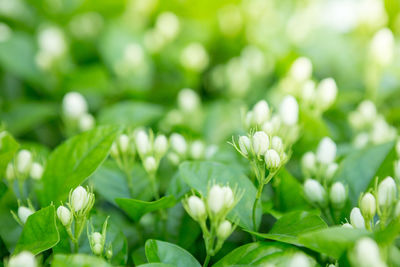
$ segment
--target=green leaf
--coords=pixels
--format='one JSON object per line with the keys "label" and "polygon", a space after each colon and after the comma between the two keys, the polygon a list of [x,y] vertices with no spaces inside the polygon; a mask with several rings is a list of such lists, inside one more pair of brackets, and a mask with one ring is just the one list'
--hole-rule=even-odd
{"label": "green leaf", "polygon": [[260,237],[274,240],[292,244],[297,245],[302,245],[298,240],[298,236],[305,233],[316,230],[321,229],[327,228],[327,224],[318,216],[312,213],[304,211],[294,211],[283,216],[276,222],[272,228],[269,233],[265,234],[253,232],[250,232]]}
{"label": "green leaf", "polygon": [[150,263],[154,263],[159,262],[173,265],[179,267],[190,267],[194,266],[199,267],[201,266],[199,262],[188,252],[182,248],[174,244],[157,240],[150,239],[146,241],[145,248],[147,258]]}
{"label": "green leaf", "polygon": [[7,166],[13,157],[15,153],[18,149],[19,145],[15,140],[8,132],[4,131],[0,133],[0,176],[1,176],[6,173],[5,172]]}
{"label": "green leaf", "polygon": [[87,266],[106,267],[110,267],[112,266],[103,259],[99,257],[82,254],[68,254],[70,255],[62,254],[55,254],[51,266],[54,267],[78,267]]}
{"label": "green leaf", "polygon": [[35,255],[40,253],[56,245],[59,241],[59,234],[57,229],[56,222],[55,210],[54,206],[50,206],[40,210],[29,216],[25,224],[22,232],[15,249],[13,254],[17,254],[22,251],[26,250],[30,251]]}
{"label": "green leaf", "polygon": [[[183,162],[179,168],[179,172],[182,179],[191,187],[195,189],[205,196],[207,195],[208,187],[210,185],[215,181],[216,183],[225,184],[229,183],[231,187],[237,186],[238,189],[243,191],[243,195],[241,199],[234,208],[228,215],[228,218],[233,219],[237,216],[240,220],[239,225],[244,228],[249,229],[253,229],[252,214],[252,208],[255,200],[256,192],[256,188],[245,175],[236,169],[230,168],[223,164],[214,162]],[[261,204],[258,204],[256,212],[256,220],[258,226],[261,219]]]}
{"label": "green leaf", "polygon": [[163,114],[163,110],[161,106],[155,104],[149,103],[138,102],[128,101],[124,101],[116,104],[110,107],[105,108],[100,112],[99,117],[99,122],[102,124],[115,124],[128,125],[134,127],[150,124],[160,118]]}
{"label": "green leaf", "polygon": [[343,183],[348,186],[348,192],[349,198],[354,207],[357,204],[360,193],[366,191],[369,185],[376,175],[380,167],[385,160],[389,153],[393,148],[395,142],[390,142],[388,143],[382,144],[369,147],[353,152],[342,161],[337,172],[336,173],[334,179]]}
{"label": "green leaf", "polygon": [[355,229],[347,228],[340,226],[328,228],[306,233],[302,235],[300,235],[298,239],[302,244],[308,248],[335,258],[337,259],[349,248],[353,246],[355,241],[364,236],[370,235],[368,231],[360,229]]}
{"label": "green leaf", "polygon": [[176,265],[161,263],[148,263],[144,264],[138,265],[138,267],[175,267]]}
{"label": "green leaf", "polygon": [[141,218],[144,214],[162,209],[168,208],[174,206],[176,201],[173,196],[165,196],[155,201],[149,202],[140,200],[124,198],[118,198],[114,200],[120,208],[127,213],[127,214],[132,220],[137,221]]}
{"label": "green leaf", "polygon": [[[288,266],[291,259],[294,254],[300,251],[296,247],[289,245],[277,242],[257,242],[253,243],[250,243],[239,247],[235,249],[213,265],[213,267],[236,266],[263,266],[268,264],[272,264],[274,266]],[[311,257],[309,262],[315,262]]]}
{"label": "green leaf", "polygon": [[64,201],[67,197],[70,190],[83,183],[86,178],[92,174],[107,157],[112,144],[118,131],[118,128],[109,126],[102,126],[73,137],[55,149],[49,157],[42,179],[43,183],[43,188],[41,194],[42,205],[49,203],[53,200],[56,204],[59,201]]}

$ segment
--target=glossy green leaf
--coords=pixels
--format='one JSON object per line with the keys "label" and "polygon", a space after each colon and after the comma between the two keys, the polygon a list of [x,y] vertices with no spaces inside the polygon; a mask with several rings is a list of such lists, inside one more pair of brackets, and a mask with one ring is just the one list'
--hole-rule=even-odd
{"label": "glossy green leaf", "polygon": [[182,248],[174,244],[162,241],[150,239],[146,241],[145,248],[147,258],[150,263],[154,263],[159,262],[167,264],[171,264],[178,267],[201,267],[200,263],[188,252]]}
{"label": "glossy green leaf", "polygon": [[25,224],[22,232],[15,249],[13,254],[16,254],[22,251],[26,250],[30,251],[34,254],[38,254],[56,245],[59,241],[59,235],[56,224],[55,206],[50,206],[40,210],[29,216]]}
{"label": "glossy green leaf", "polygon": [[0,176],[3,176],[5,173],[6,167],[13,157],[15,153],[18,149],[19,145],[15,140],[8,132],[4,131],[0,133]]}
{"label": "glossy green leaf", "polygon": [[[243,196],[232,211],[228,214],[228,218],[232,219],[237,217],[240,220],[239,225],[244,228],[249,229],[253,229],[252,214],[252,209],[256,194],[256,188],[244,174],[236,170],[238,169],[229,168],[224,164],[213,162],[185,162],[180,165],[179,171],[181,178],[191,187],[195,189],[205,196],[207,195],[208,187],[210,185],[214,182],[222,184],[229,184],[232,188],[236,187],[243,192]],[[256,211],[256,217],[257,225],[259,225],[261,218],[261,205],[259,204]]]}
{"label": "glossy green leaf", "polygon": [[302,245],[298,240],[298,236],[305,233],[321,229],[327,228],[327,224],[318,216],[312,213],[304,211],[294,211],[283,216],[276,222],[272,228],[269,233],[264,234],[252,232],[251,233],[263,238],[265,238],[283,242],[298,245]]}
{"label": "glossy green leaf", "polygon": [[303,234],[299,236],[298,240],[306,247],[316,251],[338,259],[347,249],[354,245],[354,242],[360,238],[370,234],[366,230],[358,229],[347,228],[340,226],[336,226],[338,227],[333,227],[319,230]]}
{"label": "glossy green leaf", "polygon": [[70,255],[62,254],[55,254],[53,260],[51,264],[52,267],[80,267],[85,266],[89,267],[93,266],[100,267],[110,267],[112,266],[103,259],[99,257],[89,255],[81,254],[68,254]]}
{"label": "glossy green leaf", "polygon": [[140,200],[125,198],[118,198],[114,200],[120,208],[134,221],[138,221],[144,214],[162,209],[165,209],[174,206],[176,201],[173,196],[165,196],[155,201],[149,202]]}
{"label": "glossy green leaf", "polygon": [[349,198],[354,207],[357,204],[360,193],[366,191],[371,182],[375,177],[382,164],[394,146],[394,142],[390,142],[388,143],[382,144],[369,147],[353,152],[342,161],[337,172],[336,173],[334,179],[338,181],[341,181],[348,186],[348,192]]}
{"label": "glossy green leaf", "polygon": [[[293,246],[277,242],[257,242],[244,245],[237,248],[232,251],[212,266],[214,267],[237,266],[263,266],[268,264],[272,264],[274,266],[288,266],[292,257],[294,254],[300,250]],[[311,257],[309,262],[315,262]]]}
{"label": "glossy green leaf", "polygon": [[112,144],[118,131],[118,128],[109,126],[102,126],[73,137],[55,149],[49,157],[42,179],[43,183],[43,189],[40,194],[43,205],[52,201],[56,203],[60,201],[65,201],[70,190],[75,187],[84,182],[84,180],[92,174],[107,157]]}
{"label": "glossy green leaf", "polygon": [[134,127],[143,125],[147,125],[153,122],[161,117],[163,113],[162,107],[155,104],[139,102],[125,101],[104,109],[100,112],[99,117],[99,122],[103,124],[117,124],[128,125]]}

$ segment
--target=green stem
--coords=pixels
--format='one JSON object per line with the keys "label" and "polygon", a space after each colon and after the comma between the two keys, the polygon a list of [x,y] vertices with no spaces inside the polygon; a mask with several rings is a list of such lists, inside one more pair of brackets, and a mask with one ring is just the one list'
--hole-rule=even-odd
{"label": "green stem", "polygon": [[254,231],[257,231],[256,220],[256,210],[258,202],[261,197],[262,192],[263,190],[264,184],[262,183],[260,183],[258,187],[258,188],[255,200],[253,204],[252,212],[252,216],[253,222]]}
{"label": "green stem", "polygon": [[211,257],[210,254],[209,255],[208,252],[205,260],[203,264],[203,267],[207,267]]}

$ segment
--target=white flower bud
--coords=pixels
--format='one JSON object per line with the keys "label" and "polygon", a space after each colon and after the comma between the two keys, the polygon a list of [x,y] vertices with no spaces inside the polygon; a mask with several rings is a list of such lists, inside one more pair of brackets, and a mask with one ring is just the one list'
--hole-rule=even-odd
{"label": "white flower bud", "polygon": [[63,225],[66,226],[70,224],[71,224],[71,213],[69,209],[63,206],[59,206],[57,209],[57,216]]}
{"label": "white flower bud", "polygon": [[335,208],[340,209],[344,206],[347,197],[346,195],[346,191],[344,185],[340,182],[335,182],[332,186],[330,192],[330,199],[332,203]]}
{"label": "white flower bud", "polygon": [[18,216],[20,220],[23,224],[25,224],[29,216],[33,214],[35,212],[33,211],[29,208],[22,206],[21,205],[18,209]]}
{"label": "white flower bud", "polygon": [[162,157],[167,152],[168,146],[168,141],[165,135],[159,135],[155,138],[154,143],[154,152],[157,157]]}
{"label": "white flower bud", "polygon": [[316,156],[317,160],[321,163],[326,164],[332,163],[335,159],[336,155],[336,144],[328,137],[324,137],[320,142],[318,146]]}
{"label": "white flower bud", "polygon": [[301,58],[296,59],[292,65],[290,69],[290,74],[296,81],[301,82],[302,82],[310,78],[312,74],[312,65],[311,61],[307,58],[303,57],[299,57]]}
{"label": "white flower bud", "polygon": [[110,260],[112,258],[113,254],[112,249],[110,248],[106,250],[105,255],[108,260]]}
{"label": "white flower bud", "polygon": [[20,150],[17,155],[17,169],[19,173],[25,174],[29,173],[31,167],[32,161],[32,155],[30,151],[23,149],[24,150]]}
{"label": "white flower bud", "polygon": [[92,232],[91,238],[93,243],[96,244],[101,244],[102,242],[102,234],[98,232],[94,232],[93,234]]}
{"label": "white flower bud", "polygon": [[88,113],[84,113],[79,119],[79,127],[80,131],[87,131],[93,129],[95,125],[95,121],[94,117],[90,114]]}
{"label": "white flower bud", "polygon": [[199,72],[203,71],[208,65],[209,61],[209,57],[207,52],[202,44],[198,43],[192,43],[188,45],[183,49],[183,50],[180,57],[181,64],[186,68],[194,71]]}
{"label": "white flower bud", "polygon": [[5,266],[12,267],[36,267],[37,265],[34,255],[31,252],[27,251],[23,251],[18,254],[13,256],[9,259],[8,264]]}
{"label": "white flower bud", "polygon": [[190,147],[190,154],[193,159],[200,159],[204,156],[205,152],[205,147],[203,142],[199,140],[197,140],[193,142]]}
{"label": "white flower bud", "polygon": [[112,157],[117,158],[119,156],[119,152],[118,147],[116,142],[113,142],[112,147],[111,145],[110,153]]}
{"label": "white flower bud", "polygon": [[170,143],[173,150],[181,156],[185,155],[187,151],[187,145],[186,141],[182,135],[175,133],[173,133],[170,137]]}
{"label": "white flower bud", "polygon": [[170,162],[174,165],[178,165],[180,163],[180,159],[178,155],[174,152],[171,152],[167,154],[167,157]]}
{"label": "white flower bud", "polygon": [[316,104],[324,110],[328,108],[332,105],[336,98],[337,94],[337,90],[338,90],[334,79],[330,78],[326,78],[320,82],[317,89]]}
{"label": "white flower bud", "polygon": [[392,177],[387,177],[382,181],[381,181],[378,187],[378,196],[377,194],[378,199],[378,203],[380,207],[385,208],[392,206],[392,205],[396,199],[397,190],[395,182]]}
{"label": "white flower bud", "polygon": [[217,229],[217,237],[222,240],[226,240],[224,239],[228,238],[232,231],[232,226],[230,222],[226,220],[222,221],[224,222],[221,222]]}
{"label": "white flower bud", "polygon": [[261,125],[269,119],[270,113],[269,107],[267,102],[265,100],[261,100],[254,106],[252,114],[253,114],[253,120],[256,125]]}
{"label": "white flower bud", "polygon": [[364,217],[368,220],[368,219],[372,219],[375,215],[376,211],[376,201],[374,196],[370,193],[366,193],[362,198],[360,204],[360,209]]}
{"label": "white flower bud", "polygon": [[250,139],[246,136],[240,136],[238,141],[240,150],[244,155],[248,155],[251,149],[251,143]]}
{"label": "white flower bud", "polygon": [[8,164],[6,170],[6,176],[7,180],[11,181],[12,180],[15,178],[15,171],[14,166],[11,162],[9,163]]}
{"label": "white flower bud", "polygon": [[224,190],[218,185],[213,185],[211,189],[209,190],[207,200],[207,204],[209,208],[210,211],[214,214],[218,214],[224,207],[224,197],[225,199]]}
{"label": "white flower bud", "polygon": [[40,180],[42,177],[43,173],[43,169],[42,165],[36,162],[34,162],[31,167],[30,174],[31,177],[36,180]]}
{"label": "white flower bud", "polygon": [[121,134],[118,138],[118,146],[120,150],[122,153],[126,153],[128,150],[130,141],[129,137],[125,134]]}
{"label": "white flower bud", "polygon": [[146,171],[149,173],[155,172],[157,169],[157,163],[154,157],[150,156],[148,157],[144,160],[143,165]]}
{"label": "white flower bud", "polygon": [[274,170],[279,168],[281,164],[281,160],[279,154],[273,149],[269,149],[265,154],[265,160],[267,169]]}
{"label": "white flower bud", "polygon": [[316,157],[314,153],[310,151],[306,153],[305,153],[302,158],[301,160],[301,164],[303,171],[303,172],[308,173],[306,172],[313,173],[314,173],[316,169]]}
{"label": "white flower bud", "polygon": [[150,143],[148,134],[143,130],[138,130],[135,134],[135,141],[138,153],[143,156],[150,152],[151,148],[151,144]]}
{"label": "white flower bud", "polygon": [[297,100],[292,96],[286,96],[282,101],[279,107],[279,111],[280,119],[281,117],[283,123],[290,126],[297,124],[298,120],[299,107],[298,106]]}
{"label": "white flower bud", "polygon": [[383,28],[376,33],[373,38],[370,44],[370,53],[373,60],[377,63],[382,66],[386,66],[390,64],[393,60],[395,47],[395,42],[393,34],[389,28]]}
{"label": "white flower bud", "polygon": [[206,217],[206,211],[205,206],[203,200],[196,196],[191,196],[187,199],[187,203],[189,210],[189,212],[192,218],[196,220],[199,220]]}
{"label": "white flower bud", "polygon": [[83,96],[79,93],[75,92],[69,92],[64,96],[62,104],[63,108],[63,112],[64,116],[70,119],[76,119],[80,118],[83,114],[87,113],[87,103]]}
{"label": "white flower bud", "polygon": [[262,131],[263,131],[268,135],[272,135],[274,134],[276,130],[273,123],[269,121],[265,122],[262,126]]}
{"label": "white flower bud", "polygon": [[354,139],[353,141],[353,145],[357,148],[362,148],[366,146],[370,140],[370,138],[369,134],[365,132],[360,132],[362,133],[357,134]]}
{"label": "white flower bud", "polygon": [[374,121],[377,117],[377,112],[375,104],[372,101],[368,100],[363,100],[359,105],[357,109],[358,109],[359,113],[361,116],[361,120],[364,122],[370,122]]}
{"label": "white flower bud", "polygon": [[268,149],[269,145],[269,138],[267,134],[265,132],[261,131],[258,131],[253,135],[252,140],[253,149],[256,154],[256,155],[260,155],[265,154]]}
{"label": "white flower bud", "polygon": [[325,205],[326,201],[325,197],[326,195],[325,189],[322,186],[318,181],[311,179],[307,179],[305,183],[304,184],[304,193],[306,198],[312,203],[314,203],[322,206]]}
{"label": "white flower bud", "polygon": [[290,262],[289,267],[311,267],[311,264],[309,260],[305,254],[300,252],[296,252],[298,253],[295,253]]}
{"label": "white flower bud", "polygon": [[345,223],[341,226],[344,228],[346,228],[353,229],[353,226],[349,223]]}
{"label": "white flower bud", "polygon": [[365,222],[364,217],[363,217],[359,208],[356,207],[352,209],[350,215],[350,221],[353,227],[355,228],[364,229],[365,227]]}
{"label": "white flower bud", "polygon": [[94,243],[93,249],[93,253],[96,255],[101,255],[102,251],[103,253],[103,248],[102,244],[96,243],[95,245]]}
{"label": "white flower bud", "polygon": [[284,148],[282,139],[278,136],[273,136],[271,140],[271,148],[278,152],[278,154],[282,154],[284,152]]}
{"label": "white flower bud", "polygon": [[234,197],[232,189],[228,186],[224,186],[223,185],[222,190],[224,197],[224,207],[228,209],[232,208],[234,203]]}
{"label": "white flower bud", "polygon": [[79,186],[73,190],[71,197],[70,204],[75,212],[85,209],[89,201],[89,197],[88,193],[85,188],[81,187],[83,186]]}
{"label": "white flower bud", "polygon": [[180,109],[184,112],[188,112],[190,113],[195,111],[200,107],[201,101],[199,96],[196,92],[191,89],[187,88],[185,88],[180,91],[178,95],[178,105]]}
{"label": "white flower bud", "polygon": [[325,172],[325,177],[329,182],[332,179],[336,172],[338,168],[338,164],[334,162],[332,163],[330,163],[327,168]]}
{"label": "white flower bud", "polygon": [[173,13],[171,12],[163,12],[157,17],[155,25],[155,29],[167,40],[172,40],[176,37],[179,32],[180,26],[178,17]]}
{"label": "white flower bud", "polygon": [[359,265],[359,266],[368,267],[383,267],[387,265],[382,261],[380,254],[379,249],[379,248],[375,241],[372,239],[368,237],[364,237],[357,241],[357,242],[355,246],[355,259]]}

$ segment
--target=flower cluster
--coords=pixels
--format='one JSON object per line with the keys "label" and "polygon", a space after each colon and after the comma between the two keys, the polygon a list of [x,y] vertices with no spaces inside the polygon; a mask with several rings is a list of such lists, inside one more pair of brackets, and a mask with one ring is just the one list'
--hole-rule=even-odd
{"label": "flower cluster", "polygon": [[71,135],[80,132],[86,131],[92,129],[95,125],[95,120],[93,116],[88,112],[88,105],[84,97],[80,93],[76,92],[69,92],[63,97],[62,106],[62,112],[64,121],[66,128],[66,132]]}
{"label": "flower cluster", "polygon": [[[226,218],[229,213],[235,206],[241,198],[241,194],[236,189],[232,190],[228,185],[222,186],[215,184],[209,189],[206,197],[201,196],[199,197],[195,195],[187,196],[182,202],[185,209],[192,218],[199,223],[202,230],[208,256],[214,256],[221,248],[224,242],[231,234],[234,230],[236,225],[227,220]],[[207,218],[209,222],[207,225]]]}
{"label": "flower cluster", "polygon": [[57,216],[60,221],[65,228],[69,236],[75,245],[76,250],[77,248],[79,239],[84,228],[86,224],[87,219],[95,201],[95,197],[91,189],[78,186],[78,187],[70,191],[69,200],[66,206],[62,205],[57,208]]}
{"label": "flower cluster", "polygon": [[375,104],[369,100],[365,100],[359,104],[356,110],[350,113],[348,118],[349,122],[355,133],[355,136],[353,140],[354,147],[360,148],[364,147],[369,144],[378,144],[393,140],[395,139],[396,135],[396,129],[392,126],[387,123],[385,119],[382,115],[378,113]]}
{"label": "flower cluster", "polygon": [[107,229],[107,225],[109,217],[108,216],[103,224],[102,231],[103,232],[95,232],[92,223],[91,226],[91,230],[89,233],[89,226],[87,229],[87,234],[90,246],[91,249],[94,255],[99,256],[103,256],[104,251],[105,252],[105,256],[108,260],[111,259],[113,253],[112,252],[112,245],[110,242],[105,251],[105,246]]}

